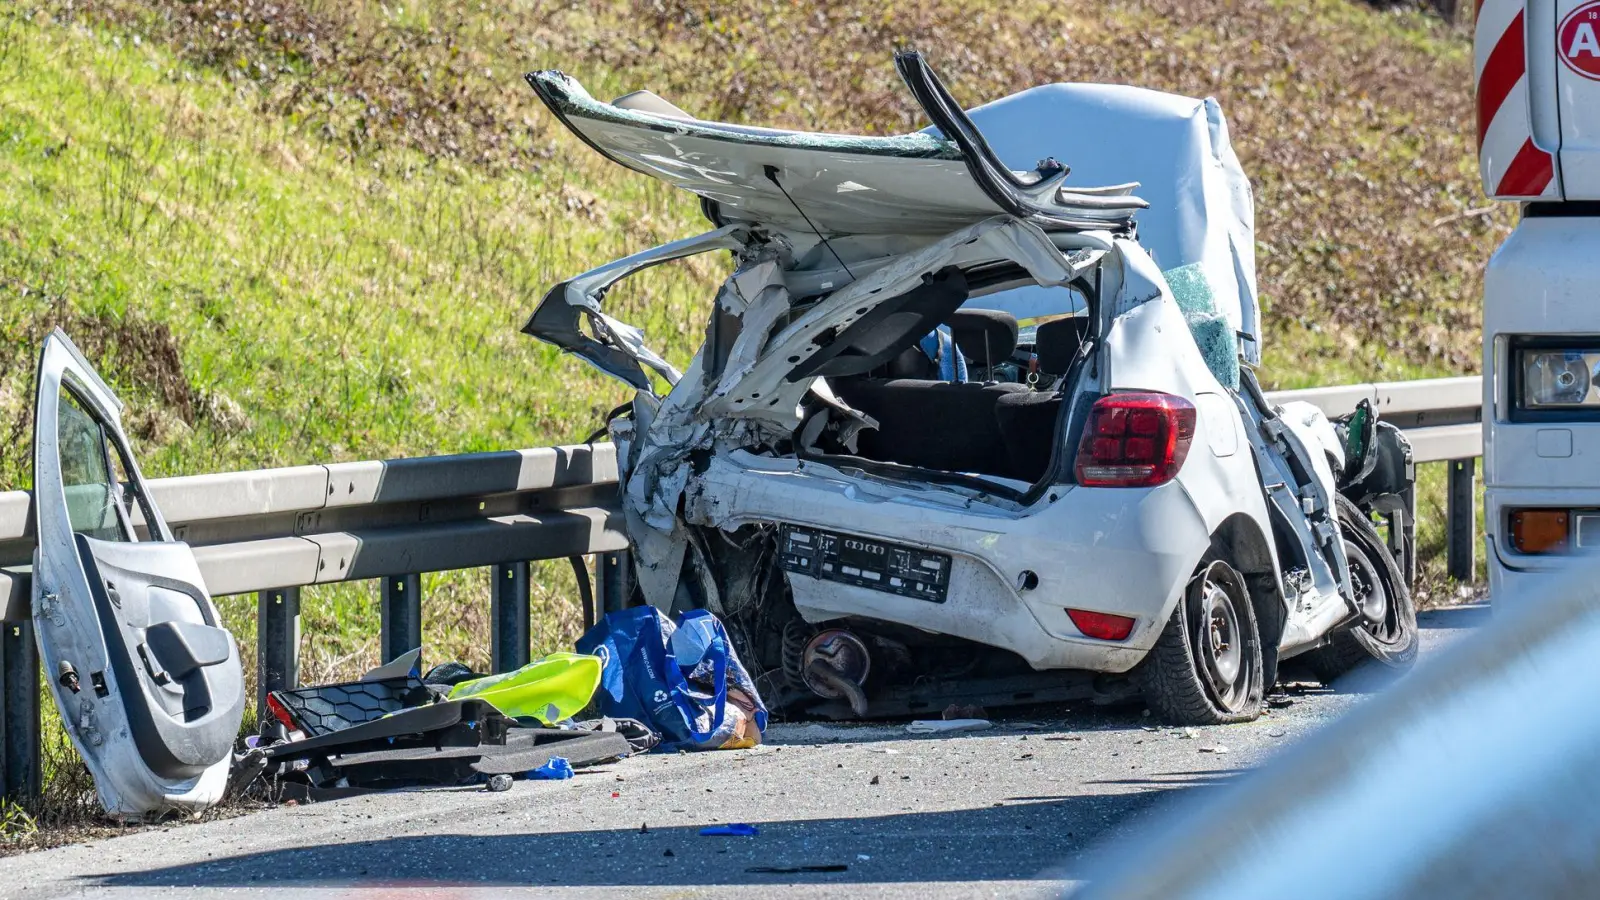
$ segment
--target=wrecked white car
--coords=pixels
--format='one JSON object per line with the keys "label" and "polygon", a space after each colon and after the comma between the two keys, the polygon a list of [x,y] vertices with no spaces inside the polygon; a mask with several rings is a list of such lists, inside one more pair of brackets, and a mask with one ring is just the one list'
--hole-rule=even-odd
{"label": "wrecked white car", "polygon": [[[964,113],[917,53],[900,53],[895,63],[933,127],[893,138],[801,133],[701,121],[647,91],[604,104],[559,71],[533,72],[527,79],[562,123],[608,159],[698,194],[713,230],[609,263],[552,288],[523,329],[637,388],[636,399],[608,423],[618,450],[640,600],[665,609],[707,607],[725,619],[774,707],[828,716],[896,715],[962,705],[1143,698],[1168,721],[1229,723],[1256,718],[1283,659],[1303,653],[1328,678],[1369,656],[1399,667],[1414,659],[1418,634],[1403,563],[1412,554],[1405,511],[1414,472],[1404,439],[1365,408],[1335,424],[1313,407],[1272,408],[1253,377],[1261,330],[1254,279],[1252,201],[1217,104],[1127,86],[1044,85]],[[604,308],[609,286],[655,264],[713,250],[730,250],[738,268],[708,300],[704,345],[682,373]],[[1371,517],[1400,510],[1386,543]]]}

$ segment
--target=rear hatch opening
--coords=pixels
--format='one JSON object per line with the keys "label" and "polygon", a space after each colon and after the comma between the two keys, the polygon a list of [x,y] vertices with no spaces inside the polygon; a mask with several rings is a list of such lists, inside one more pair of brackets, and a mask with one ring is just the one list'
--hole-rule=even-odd
{"label": "rear hatch opening", "polygon": [[1016,501],[1035,497],[1045,486],[1071,482],[1069,418],[1095,343],[1096,273],[1091,271],[1068,285],[1046,288],[1023,276],[1024,284],[988,273],[947,270],[931,280],[920,302],[933,308],[922,327],[852,357],[871,365],[848,367],[839,374],[821,373],[827,389],[808,395],[794,441],[794,455],[840,468],[855,468],[882,478],[961,485]]}

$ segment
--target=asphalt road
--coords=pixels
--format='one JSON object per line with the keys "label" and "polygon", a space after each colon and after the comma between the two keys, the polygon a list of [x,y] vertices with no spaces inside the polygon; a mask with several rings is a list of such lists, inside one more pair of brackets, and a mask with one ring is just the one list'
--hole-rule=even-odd
{"label": "asphalt road", "polygon": [[[754,750],[635,758],[561,782],[519,782],[506,794],[464,789],[396,793],[272,810],[0,859],[0,897],[388,897],[615,896],[638,897],[875,895],[918,898],[1050,894],[1071,882],[1096,844],[1125,832],[1161,806],[1223,783],[1291,742],[1306,739],[1388,679],[1358,671],[1333,689],[1301,684],[1274,699],[1274,708],[1255,724],[1195,729],[1156,726],[1137,709],[1028,711],[1001,718],[989,732],[932,738],[907,735],[902,724],[773,726],[766,746]],[[1488,616],[1486,606],[1438,610],[1422,615],[1424,660]],[[761,831],[755,837],[701,837],[700,827],[727,822],[753,822]],[[751,872],[751,868],[848,867],[840,871]]]}

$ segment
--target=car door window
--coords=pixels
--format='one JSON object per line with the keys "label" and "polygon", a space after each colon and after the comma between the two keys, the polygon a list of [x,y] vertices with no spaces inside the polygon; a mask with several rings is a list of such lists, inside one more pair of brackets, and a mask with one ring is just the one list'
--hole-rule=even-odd
{"label": "car door window", "polygon": [[64,387],[61,392],[58,420],[58,443],[62,482],[70,525],[73,531],[99,540],[125,542],[135,540],[125,509],[119,503],[124,489],[114,473],[112,451],[100,422],[88,412],[71,390]]}

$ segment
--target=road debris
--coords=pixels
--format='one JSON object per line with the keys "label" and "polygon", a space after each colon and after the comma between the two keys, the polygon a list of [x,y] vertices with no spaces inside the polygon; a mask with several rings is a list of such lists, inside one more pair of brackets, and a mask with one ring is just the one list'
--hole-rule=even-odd
{"label": "road debris", "polygon": [[551,757],[548,762],[530,771],[527,777],[537,780],[564,780],[573,778],[575,773],[568,759],[561,757]]}
{"label": "road debris", "polygon": [[328,793],[415,787],[483,785],[488,792],[501,792],[535,766],[560,756],[570,768],[588,766],[625,758],[649,744],[642,735],[628,736],[611,723],[576,725],[566,719],[586,706],[601,676],[601,660],[572,654],[553,654],[506,675],[482,678],[460,663],[442,663],[423,677],[419,647],[353,681],[272,691],[267,696],[270,718],[250,755],[264,761],[263,774],[304,788],[307,799],[327,797]]}
{"label": "road debris", "polygon": [[1203,753],[1224,754],[1230,752],[1228,747],[1220,745],[1214,746],[1204,746],[1199,748],[1199,752]]}
{"label": "road debris", "polygon": [[967,719],[931,720],[916,720],[907,725],[906,732],[913,734],[931,734],[985,730],[993,727],[993,723],[985,719],[968,718]]}
{"label": "road debris", "polygon": [[687,750],[746,749],[761,744],[768,713],[748,672],[741,663],[721,621],[707,610],[688,610],[672,621],[648,605],[610,613],[575,642],[580,652],[593,653],[605,661],[596,698],[606,717],[638,720],[660,736],[660,750]]}
{"label": "road debris", "polygon": [[817,864],[813,865],[779,866],[752,866],[745,869],[746,873],[767,874],[834,873],[847,871],[849,867],[845,864]]}

